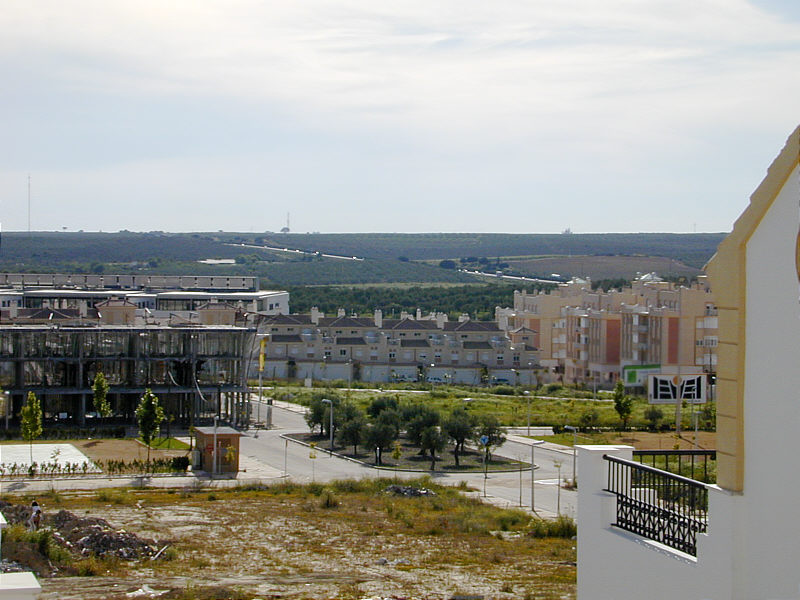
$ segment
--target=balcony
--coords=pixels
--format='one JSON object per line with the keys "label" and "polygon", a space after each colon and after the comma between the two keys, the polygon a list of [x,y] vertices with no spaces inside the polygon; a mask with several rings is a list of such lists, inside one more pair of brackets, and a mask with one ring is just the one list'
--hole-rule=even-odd
{"label": "balcony", "polygon": [[708,487],[704,483],[636,462],[613,456],[603,455],[608,471],[606,491],[616,495],[616,520],[612,525],[648,539],[655,541],[693,556],[697,556],[697,533],[707,533]]}

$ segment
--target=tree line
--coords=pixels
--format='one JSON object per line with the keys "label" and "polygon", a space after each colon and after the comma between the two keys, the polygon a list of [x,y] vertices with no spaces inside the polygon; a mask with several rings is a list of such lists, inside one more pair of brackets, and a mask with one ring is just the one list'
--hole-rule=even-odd
{"label": "tree line", "polygon": [[[420,307],[424,314],[435,311],[444,312],[453,320],[463,313],[469,313],[473,319],[493,321],[495,306],[508,307],[513,305],[514,284],[478,284],[455,286],[380,287],[376,286],[352,287],[321,286],[317,287],[291,286],[286,290],[290,293],[292,313],[308,313],[313,305],[328,315],[335,315],[339,308],[344,308],[347,314],[372,314],[375,309],[381,309],[385,318],[398,318],[403,310],[412,314]],[[530,291],[545,287],[531,284],[525,286]]]}
{"label": "tree line", "polygon": [[[382,455],[396,446],[398,440],[403,437],[424,456],[428,456],[433,471],[441,453],[451,443],[456,468],[468,440],[475,442],[483,451],[485,464],[489,462],[492,450],[505,443],[506,437],[498,419],[492,414],[473,415],[460,405],[443,414],[430,406],[420,403],[400,403],[396,397],[384,396],[373,398],[365,410],[343,399],[334,391],[312,393],[305,419],[312,433],[317,432],[324,437],[333,437],[343,446],[352,446],[354,455],[358,455],[358,447],[363,446],[374,453],[375,465],[383,465]],[[331,433],[331,409],[333,414]]]}

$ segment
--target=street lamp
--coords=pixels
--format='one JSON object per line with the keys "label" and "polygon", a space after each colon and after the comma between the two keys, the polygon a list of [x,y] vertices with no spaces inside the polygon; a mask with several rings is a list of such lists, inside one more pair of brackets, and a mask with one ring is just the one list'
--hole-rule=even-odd
{"label": "street lamp", "polygon": [[561,484],[561,472],[562,462],[554,459],[553,463],[554,467],[558,470],[558,474],[557,497],[557,514],[560,518],[560,506]]}
{"label": "street lamp", "polygon": [[531,435],[530,429],[531,427],[530,420],[531,422],[530,401],[530,391],[526,390],[522,394],[526,397],[527,403],[527,436]]}
{"label": "street lamp", "polygon": [[535,460],[535,446],[544,444],[544,440],[537,440],[531,442],[531,511],[535,513],[535,467],[536,469]]}
{"label": "street lamp", "polygon": [[573,433],[573,486],[577,485],[576,484],[576,456],[577,434],[577,428],[569,425],[565,425],[564,428],[565,430],[574,432]]}
{"label": "street lamp", "polygon": [[332,458],[333,442],[333,438],[334,434],[333,425],[334,420],[333,417],[333,404],[332,400],[328,399],[322,399],[321,402],[330,406],[329,413],[330,411],[330,423],[329,427],[330,437],[330,450],[329,448],[330,455]]}

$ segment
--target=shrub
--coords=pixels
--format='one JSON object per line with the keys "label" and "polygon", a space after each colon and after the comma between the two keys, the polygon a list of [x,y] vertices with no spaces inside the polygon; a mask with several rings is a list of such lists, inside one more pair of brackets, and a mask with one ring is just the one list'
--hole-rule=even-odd
{"label": "shrub", "polygon": [[171,462],[171,470],[177,472],[185,472],[188,470],[190,462],[188,456],[179,456],[177,457],[172,457]]}
{"label": "shrub", "polygon": [[575,536],[577,532],[577,527],[575,521],[569,517],[562,515],[554,520],[548,520],[536,518],[531,521],[528,530],[528,535],[535,538],[555,537],[560,538],[571,538]]}

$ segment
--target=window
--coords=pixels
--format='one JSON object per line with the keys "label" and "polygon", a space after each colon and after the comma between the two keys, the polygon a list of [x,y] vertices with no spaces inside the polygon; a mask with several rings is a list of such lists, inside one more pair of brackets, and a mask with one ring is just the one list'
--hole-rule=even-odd
{"label": "window", "polygon": [[347,356],[347,350],[345,349],[340,349],[339,354],[341,356]]}
{"label": "window", "polygon": [[394,352],[389,352],[388,356],[390,361],[394,361],[396,358],[396,353]]}
{"label": "window", "polygon": [[328,359],[331,357],[331,351],[329,350],[325,350],[324,352],[324,356],[327,360]]}
{"label": "window", "polygon": [[336,329],[335,334],[339,335],[337,334],[342,334],[342,330],[337,330]]}

